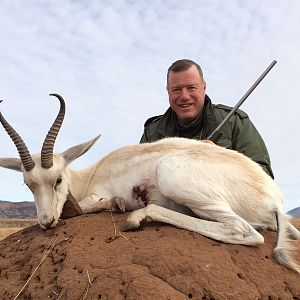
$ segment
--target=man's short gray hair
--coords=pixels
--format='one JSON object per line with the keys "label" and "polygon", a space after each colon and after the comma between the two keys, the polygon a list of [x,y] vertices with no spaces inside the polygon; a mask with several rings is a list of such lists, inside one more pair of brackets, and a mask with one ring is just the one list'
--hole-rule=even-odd
{"label": "man's short gray hair", "polygon": [[197,66],[196,67],[199,72],[201,79],[204,80],[203,73],[201,67],[195,62],[191,60],[187,59],[182,59],[174,62],[172,64],[168,69],[167,75],[167,79],[168,81],[169,74],[171,71],[174,72],[179,72],[184,71],[188,69],[193,66]]}

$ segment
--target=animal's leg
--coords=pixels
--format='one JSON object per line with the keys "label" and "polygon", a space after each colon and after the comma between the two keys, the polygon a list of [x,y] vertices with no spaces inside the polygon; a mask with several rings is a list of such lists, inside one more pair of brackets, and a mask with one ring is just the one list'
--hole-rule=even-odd
{"label": "animal's leg", "polygon": [[119,197],[113,197],[109,199],[107,198],[101,198],[97,195],[93,194],[79,202],[80,207],[81,207],[83,213],[87,213],[98,212],[106,210],[110,210],[110,209],[115,212],[125,212],[125,201],[123,198]]}
{"label": "animal's leg", "polygon": [[290,234],[291,234],[294,239],[300,239],[300,233],[298,229],[294,227],[291,223],[288,223],[288,230]]}
{"label": "animal's leg", "polygon": [[126,206],[124,198],[116,196],[110,199],[111,207],[112,211],[115,212],[125,212],[126,210]]}
{"label": "animal's leg", "polygon": [[293,244],[288,238],[288,231],[290,231],[293,236],[297,237],[299,233],[296,228],[291,225],[288,220],[288,216],[279,209],[276,213],[276,217],[278,226],[277,231],[277,244],[273,252],[273,255],[276,261],[291,268],[300,273],[300,266],[296,259],[294,251],[296,249]]}
{"label": "animal's leg", "polygon": [[231,234],[227,238],[227,242],[223,239],[222,241],[230,243],[234,243],[248,245],[258,245],[263,243],[264,239],[262,235],[250,224],[246,220],[242,218],[234,212],[232,210],[228,204],[224,203],[220,203],[219,205],[209,205],[205,207],[205,210],[203,209],[198,210],[193,208],[193,210],[196,215],[202,215],[207,217],[219,223],[222,223],[230,228],[231,228]]}
{"label": "animal's leg", "polygon": [[204,217],[209,220],[202,220],[185,215],[156,206],[148,206],[144,209],[132,213],[125,225],[125,230],[138,227],[141,220],[146,219],[168,223],[176,226],[182,228],[197,232],[205,236],[228,243],[251,245],[255,245],[263,243],[264,239],[254,228],[243,219],[234,213],[231,209],[223,195],[226,193],[221,185],[214,182],[217,175],[208,172],[204,165],[200,165],[198,157],[191,153],[187,154],[169,155],[158,162],[156,170],[157,189],[163,196],[189,208],[200,217]]}
{"label": "animal's leg", "polygon": [[180,228],[196,232],[210,238],[227,243],[249,245],[254,246],[263,243],[264,239],[252,226],[242,219],[233,215],[227,215],[227,222],[216,222],[199,219],[186,215],[152,204],[151,204],[146,207],[132,212],[129,216],[123,228],[124,231],[136,229],[140,226],[141,221],[146,220],[162,222],[170,224]]}

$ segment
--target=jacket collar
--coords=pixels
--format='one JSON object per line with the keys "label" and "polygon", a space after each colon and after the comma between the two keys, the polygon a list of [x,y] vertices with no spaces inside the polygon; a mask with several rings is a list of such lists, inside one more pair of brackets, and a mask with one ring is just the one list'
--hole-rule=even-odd
{"label": "jacket collar", "polygon": [[[168,109],[159,121],[157,129],[158,133],[163,137],[169,137],[178,136],[178,132],[177,117],[173,110],[172,110],[170,106]],[[216,126],[217,120],[214,113],[212,103],[210,99],[206,94],[205,96],[205,101],[203,110],[202,114],[203,122],[201,122],[203,127],[203,131],[201,137],[204,139],[210,133],[214,130]]]}
{"label": "jacket collar", "polygon": [[203,133],[202,138],[204,139],[212,132],[213,132],[218,124],[217,118],[216,118],[212,102],[210,98],[206,95],[205,98],[205,103],[203,111]]}

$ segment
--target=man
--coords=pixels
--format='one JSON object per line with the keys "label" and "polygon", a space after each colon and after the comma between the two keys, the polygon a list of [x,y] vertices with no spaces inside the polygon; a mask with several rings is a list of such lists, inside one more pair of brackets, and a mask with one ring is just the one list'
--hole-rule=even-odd
{"label": "man", "polygon": [[[191,60],[183,59],[175,62],[169,67],[167,75],[167,90],[169,97],[170,108],[163,115],[150,118],[145,122],[143,135],[140,142],[152,142],[167,137],[181,137],[205,140],[221,122],[232,109],[224,105],[214,105],[206,94],[206,83],[204,80],[202,70],[198,64]],[[222,136],[215,144],[226,148],[235,150],[242,153],[261,165],[265,172],[274,178],[267,149],[262,138],[246,113],[241,110],[237,110],[222,129]]]}

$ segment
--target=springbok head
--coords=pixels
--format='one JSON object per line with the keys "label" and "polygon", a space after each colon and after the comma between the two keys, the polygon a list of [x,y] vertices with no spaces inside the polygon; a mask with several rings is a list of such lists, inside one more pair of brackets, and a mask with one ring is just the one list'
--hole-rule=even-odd
{"label": "springbok head", "polygon": [[0,121],[6,131],[14,143],[18,151],[20,158],[0,158],[0,166],[6,168],[22,172],[23,173],[24,181],[33,194],[36,207],[39,225],[44,229],[56,226],[61,214],[69,192],[70,177],[67,165],[82,155],[90,149],[99,137],[99,136],[85,143],[72,147],[61,153],[53,153],[54,144],[59,131],[63,122],[65,114],[65,101],[59,94],[49,94],[55,96],[60,102],[60,108],[58,114],[49,131],[45,139],[42,147],[41,154],[31,155],[23,140],[13,128],[5,119],[0,112]]}

